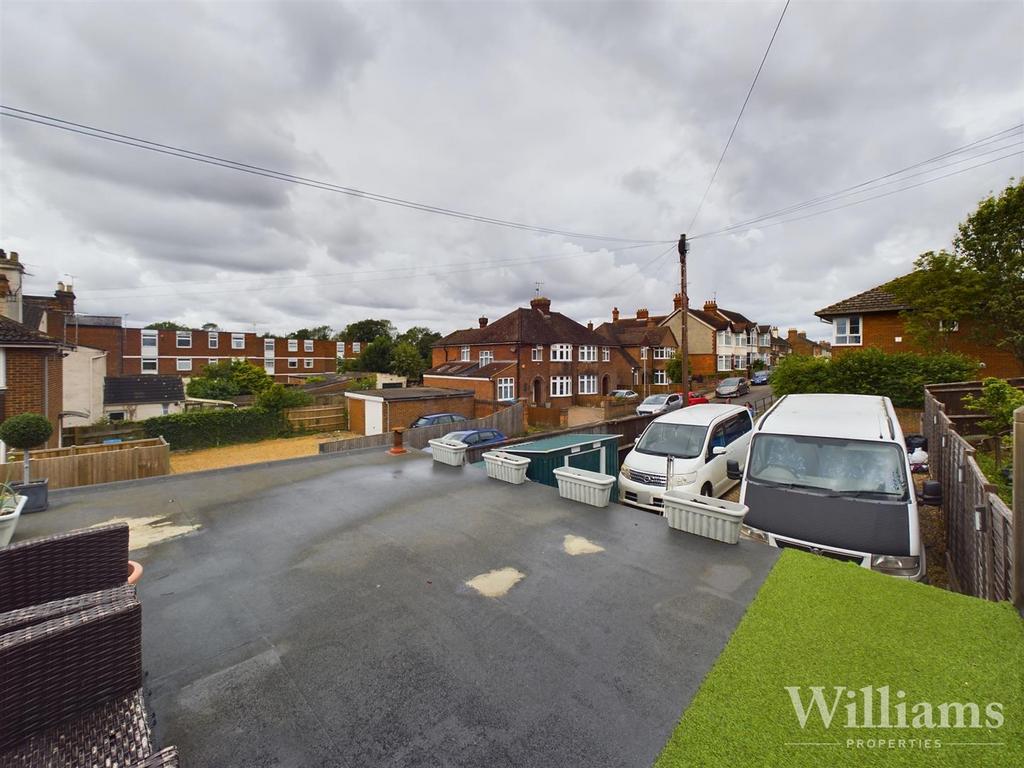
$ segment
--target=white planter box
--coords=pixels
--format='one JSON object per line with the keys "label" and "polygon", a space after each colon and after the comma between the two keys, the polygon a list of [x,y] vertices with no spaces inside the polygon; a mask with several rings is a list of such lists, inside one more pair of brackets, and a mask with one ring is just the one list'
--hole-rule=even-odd
{"label": "white planter box", "polygon": [[559,495],[564,498],[598,507],[605,507],[609,505],[611,491],[616,477],[592,471],[568,467],[557,467],[553,471],[558,483]]}
{"label": "white planter box", "polygon": [[522,457],[501,451],[489,451],[482,454],[488,477],[514,484],[521,484],[525,482],[527,470],[531,460],[527,457]]}
{"label": "white planter box", "polygon": [[27,501],[27,497],[19,495],[15,496],[16,502],[14,509],[0,515],[0,547],[6,547],[12,538],[19,519],[23,509]]}
{"label": "white planter box", "polygon": [[671,528],[731,544],[738,543],[740,527],[749,509],[746,505],[675,489],[664,493],[664,515]]}
{"label": "white planter box", "polygon": [[461,441],[442,439],[431,439],[428,442],[432,449],[433,461],[453,466],[461,466],[464,462],[467,445]]}

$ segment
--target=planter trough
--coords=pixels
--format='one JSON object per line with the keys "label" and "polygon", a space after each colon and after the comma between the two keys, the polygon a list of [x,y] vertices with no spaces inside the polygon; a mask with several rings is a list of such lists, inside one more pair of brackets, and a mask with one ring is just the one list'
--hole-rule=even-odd
{"label": "planter trough", "polygon": [[740,527],[749,507],[745,505],[716,498],[703,496],[680,490],[673,489],[664,494],[664,515],[671,528],[734,545],[738,542]]}
{"label": "planter trough", "polygon": [[488,477],[514,484],[521,484],[525,482],[527,470],[530,463],[530,458],[517,456],[503,451],[489,451],[482,454]]}
{"label": "planter trough", "polygon": [[39,480],[33,480],[28,483],[11,483],[11,487],[17,494],[25,496],[27,499],[23,512],[24,514],[43,511],[48,508],[48,479],[41,479]]}
{"label": "planter trough", "polygon": [[596,472],[570,467],[559,467],[552,470],[558,484],[559,495],[563,498],[598,507],[605,507],[609,504],[612,487],[615,483],[615,477]]}
{"label": "planter trough", "polygon": [[430,439],[428,442],[432,450],[433,461],[453,466],[460,466],[464,463],[467,444],[460,441],[441,438],[442,439]]}
{"label": "planter trough", "polygon": [[6,547],[9,543],[15,531],[18,521],[27,502],[27,497],[20,495],[16,495],[14,509],[6,508],[0,514],[0,547]]}

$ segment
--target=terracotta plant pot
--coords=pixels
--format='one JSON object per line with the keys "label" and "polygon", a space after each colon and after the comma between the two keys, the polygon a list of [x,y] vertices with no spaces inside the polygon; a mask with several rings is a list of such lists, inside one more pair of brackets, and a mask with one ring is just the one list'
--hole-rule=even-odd
{"label": "terracotta plant pot", "polygon": [[143,572],[143,566],[138,562],[129,560],[128,565],[129,569],[127,583],[130,585],[134,585],[141,579]]}

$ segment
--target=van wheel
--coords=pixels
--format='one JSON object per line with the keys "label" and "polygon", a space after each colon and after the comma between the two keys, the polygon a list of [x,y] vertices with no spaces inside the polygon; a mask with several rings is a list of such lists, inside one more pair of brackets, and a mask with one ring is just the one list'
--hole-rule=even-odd
{"label": "van wheel", "polygon": [[712,497],[713,495],[713,489],[711,483],[705,483],[701,490],[701,496]]}

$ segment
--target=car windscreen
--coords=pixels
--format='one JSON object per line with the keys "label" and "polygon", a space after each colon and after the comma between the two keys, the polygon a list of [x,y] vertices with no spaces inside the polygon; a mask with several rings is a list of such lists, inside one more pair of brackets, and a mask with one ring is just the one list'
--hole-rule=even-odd
{"label": "car windscreen", "polygon": [[788,487],[803,488],[833,496],[885,499],[904,502],[910,497],[902,447],[891,443],[819,437],[760,434],[753,439],[747,473],[748,482]]}
{"label": "car windscreen", "polygon": [[658,405],[662,404],[666,402],[668,398],[664,395],[652,395],[645,399],[642,404],[649,405]]}
{"label": "car windscreen", "polygon": [[707,426],[658,422],[653,422],[644,433],[634,449],[640,453],[688,458],[692,458],[702,455],[707,430]]}
{"label": "car windscreen", "polygon": [[721,381],[721,386],[735,386],[740,382],[740,378],[727,378]]}

